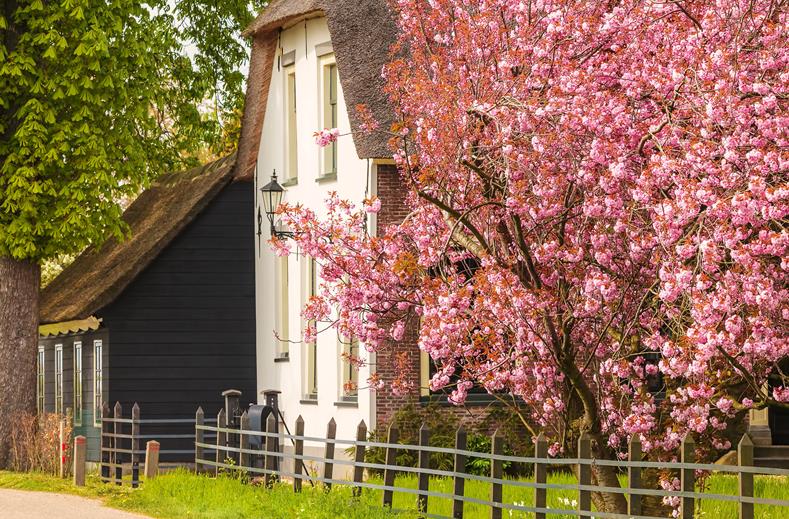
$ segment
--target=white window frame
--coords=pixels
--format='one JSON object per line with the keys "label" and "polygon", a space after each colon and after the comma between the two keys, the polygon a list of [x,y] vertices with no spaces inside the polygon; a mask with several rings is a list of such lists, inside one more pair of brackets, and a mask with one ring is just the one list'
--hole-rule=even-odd
{"label": "white window frame", "polygon": [[[320,58],[320,127],[328,129],[337,128],[339,124],[341,91],[339,76],[335,55],[331,53]],[[336,176],[338,168],[338,142],[336,141],[323,148],[320,171],[322,176]],[[336,80],[332,86],[332,75]]]}
{"label": "white window frame", "polygon": [[289,330],[289,256],[277,257],[276,270],[277,303],[276,312],[277,324],[276,328],[278,337],[279,338],[276,350],[276,354],[278,358],[289,358],[289,341],[290,337]]}
{"label": "white window frame", "polygon": [[295,183],[298,179],[298,79],[294,63],[283,68],[284,74],[284,81],[283,85],[284,95],[284,118],[285,129],[284,133],[285,139],[285,172],[283,179],[288,183]]}
{"label": "white window frame", "polygon": [[[304,397],[308,400],[316,400],[318,397],[318,373],[317,336],[315,341],[310,343],[305,343],[303,356],[304,362],[303,370],[304,376]],[[304,256],[304,262],[303,291],[305,304],[309,301],[311,297],[316,296],[318,291],[318,270],[316,261],[312,258],[308,256]],[[305,330],[310,323],[302,318],[302,330]]]}
{"label": "white window frame", "polygon": [[103,341],[99,339],[93,341],[93,357],[94,361],[93,380],[93,403],[94,427],[101,427],[102,421],[103,393]]}
{"label": "white window frame", "polygon": [[[349,340],[340,336],[338,337],[339,347],[339,397],[340,401],[349,402],[356,402],[358,399],[358,387],[359,371],[357,367],[348,360],[348,355],[358,358],[360,351],[360,345],[358,339],[355,337]],[[346,390],[345,386],[346,382],[352,382],[356,384],[356,388],[350,391]]]}
{"label": "white window frame", "polygon": [[64,413],[63,373],[63,344],[55,344],[55,376],[54,399],[54,410],[56,414],[61,415]]}
{"label": "white window frame", "polygon": [[37,393],[36,398],[38,414],[41,414],[45,412],[45,406],[46,380],[45,371],[46,353],[45,346],[41,345],[38,348],[37,375],[37,383],[36,387]]}
{"label": "white window frame", "polygon": [[82,345],[82,341],[75,341],[73,345],[73,421],[74,426],[82,426],[83,400],[83,366]]}

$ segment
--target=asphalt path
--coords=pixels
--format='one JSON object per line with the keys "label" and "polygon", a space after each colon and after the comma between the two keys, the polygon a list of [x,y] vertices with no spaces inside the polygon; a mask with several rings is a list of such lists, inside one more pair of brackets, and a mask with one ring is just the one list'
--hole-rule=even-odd
{"label": "asphalt path", "polygon": [[5,519],[150,519],[145,516],[125,512],[105,507],[100,501],[77,496],[42,492],[35,492],[5,489],[0,489],[0,518]]}

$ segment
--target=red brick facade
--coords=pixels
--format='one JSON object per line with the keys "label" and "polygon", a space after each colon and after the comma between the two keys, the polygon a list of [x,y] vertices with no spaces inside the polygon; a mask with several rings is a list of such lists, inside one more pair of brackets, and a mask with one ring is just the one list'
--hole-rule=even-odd
{"label": "red brick facade", "polygon": [[[405,395],[393,395],[388,386],[376,392],[376,429],[386,428],[397,411],[408,404],[424,409],[425,405],[420,402],[420,352],[417,345],[418,331],[416,324],[407,328],[403,339],[397,343],[391,341],[376,354],[376,371],[385,382],[390,381],[405,370],[405,379],[412,384],[413,390]],[[377,229],[381,235],[388,226],[399,224],[407,215],[409,211],[405,203],[406,191],[402,184],[398,170],[395,165],[377,165],[377,194],[382,203],[378,216]],[[489,413],[488,405],[472,405],[461,407],[446,404],[441,406],[441,412],[453,414],[465,427],[476,429],[481,427],[488,428],[496,425],[485,423]],[[407,359],[404,366],[396,362],[395,356],[400,353],[404,354]]]}

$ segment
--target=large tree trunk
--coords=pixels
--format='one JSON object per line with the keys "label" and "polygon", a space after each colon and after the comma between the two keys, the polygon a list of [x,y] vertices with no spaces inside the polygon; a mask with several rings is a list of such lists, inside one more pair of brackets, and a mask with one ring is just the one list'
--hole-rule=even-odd
{"label": "large tree trunk", "polygon": [[39,311],[39,293],[40,269],[38,264],[28,261],[23,261],[0,257],[0,393],[0,468],[7,467],[8,460],[10,431],[13,426],[13,417],[23,413],[34,413],[36,409],[36,369]]}

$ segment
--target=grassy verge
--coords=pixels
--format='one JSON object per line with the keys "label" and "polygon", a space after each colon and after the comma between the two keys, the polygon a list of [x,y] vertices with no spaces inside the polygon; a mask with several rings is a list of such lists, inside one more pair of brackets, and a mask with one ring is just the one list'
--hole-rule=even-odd
{"label": "grassy verge", "polygon": [[[395,492],[394,509],[406,512],[392,513],[381,508],[381,492],[365,490],[360,500],[354,500],[349,487],[335,486],[330,493],[305,485],[302,495],[294,494],[291,485],[283,484],[268,490],[244,484],[234,478],[198,476],[186,471],[176,471],[147,482],[138,490],[102,484],[96,477],[89,478],[86,488],[76,488],[68,481],[44,475],[0,472],[0,488],[68,493],[102,499],[108,506],[135,512],[162,519],[283,519],[288,518],[321,519],[345,518],[350,519],[415,518],[416,495]],[[785,478],[756,476],[756,496],[783,499],[789,498],[789,481]],[[737,518],[737,503],[703,499],[697,511],[697,518]],[[710,493],[736,495],[738,482],[735,476],[714,475],[708,481],[705,491]],[[572,490],[548,490],[548,506],[554,508],[575,508],[576,492]],[[504,501],[530,507],[533,502],[533,489],[508,486],[504,490]],[[452,500],[430,497],[428,513],[451,517]],[[765,519],[782,519],[788,516],[787,510],[778,507],[757,505],[756,516]],[[489,484],[466,480],[466,495],[473,498],[488,499]],[[465,517],[472,519],[489,517],[489,507],[472,503],[465,503]],[[449,479],[431,479],[430,490],[451,495],[453,482]],[[551,474],[549,483],[574,484],[576,479],[570,474]],[[397,477],[396,486],[416,489],[416,477]],[[534,516],[525,513],[504,511],[504,517],[525,518]],[[553,514],[547,517],[554,519],[573,516]]]}

